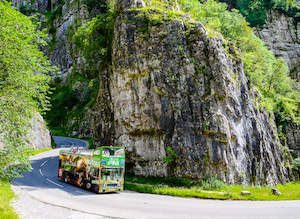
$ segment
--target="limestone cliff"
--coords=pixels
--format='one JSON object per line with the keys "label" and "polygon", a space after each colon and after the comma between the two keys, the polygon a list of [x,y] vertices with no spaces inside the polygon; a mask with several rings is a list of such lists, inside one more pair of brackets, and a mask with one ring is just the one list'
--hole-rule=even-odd
{"label": "limestone cliff", "polygon": [[[128,156],[127,164],[136,174],[145,175],[173,175],[181,177],[195,178],[217,175],[225,181],[231,183],[258,184],[286,182],[288,173],[283,164],[283,149],[277,137],[276,128],[271,124],[272,119],[264,112],[260,112],[253,100],[256,93],[249,84],[243,70],[243,64],[240,58],[236,56],[234,49],[230,50],[231,55],[225,51],[223,38],[208,38],[208,31],[199,23],[194,23],[192,28],[188,29],[188,24],[183,21],[166,21],[154,26],[148,24],[135,12],[127,9],[131,7],[143,6],[143,1],[122,1],[121,6],[122,13],[117,19],[115,27],[115,34],[113,50],[113,73],[111,77],[111,92],[114,114],[116,144],[127,146]],[[176,155],[167,159],[163,159],[171,155],[170,151],[174,151]],[[148,31],[144,33],[138,30],[145,29],[146,25]]]}
{"label": "limestone cliff", "polygon": [[[255,184],[263,185],[288,182],[289,178],[286,155],[288,154],[280,143],[272,116],[260,111],[253,99],[259,99],[259,93],[252,88],[244,73],[243,64],[234,47],[221,38],[209,37],[209,31],[200,23],[192,23],[185,16],[178,20],[170,20],[151,24],[136,10],[129,9],[145,7],[143,0],[118,0],[117,5],[119,14],[115,21],[111,61],[107,68],[99,70],[99,86],[97,98],[92,109],[86,109],[85,114],[77,121],[70,119],[69,126],[76,122],[80,123],[74,134],[94,137],[95,145],[112,144],[127,146],[127,170],[140,175],[173,176],[197,179],[207,176],[217,176],[228,183]],[[85,58],[78,53],[73,52],[74,46],[67,40],[70,27],[74,28],[77,20],[79,26],[87,21],[86,7],[82,2],[66,1],[62,6],[62,15],[52,23],[57,29],[55,35],[57,41],[50,54],[51,60],[62,70],[66,82],[70,74],[87,74]],[[89,83],[83,81],[71,85],[80,94]]]}
{"label": "limestone cliff", "polygon": [[51,138],[50,133],[48,129],[45,124],[45,122],[43,118],[40,114],[37,113],[33,119],[31,121],[31,126],[28,134],[29,140],[27,143],[28,143],[30,147],[37,149],[42,149],[51,148]]}
{"label": "limestone cliff", "polygon": [[[25,141],[28,146],[35,149],[42,149],[51,148],[51,138],[50,133],[45,124],[45,122],[42,116],[38,113],[37,112],[30,122],[30,125],[27,137],[28,137],[26,141]],[[5,146],[3,138],[4,135],[8,135],[9,133],[4,132],[3,133],[1,129],[0,142],[0,149],[4,147],[6,147]]]}

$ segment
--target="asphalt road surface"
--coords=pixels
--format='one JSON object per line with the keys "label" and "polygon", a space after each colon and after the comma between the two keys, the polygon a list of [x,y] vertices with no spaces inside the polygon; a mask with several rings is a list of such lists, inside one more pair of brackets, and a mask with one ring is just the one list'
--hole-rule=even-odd
{"label": "asphalt road surface", "polygon": [[[185,198],[147,194],[142,194],[134,192],[126,191],[110,194],[95,194],[69,184],[60,181],[57,176],[58,168],[58,156],[60,148],[59,148],[37,155],[32,158],[33,171],[24,173],[24,178],[18,178],[14,179],[15,183],[37,200],[50,204],[88,213],[107,217],[136,219],[147,218],[238,218],[278,218],[282,219],[289,218],[300,218],[300,201],[230,201],[208,200]],[[54,138],[59,147],[81,146],[85,147],[89,146],[87,142],[75,139],[59,137]]]}

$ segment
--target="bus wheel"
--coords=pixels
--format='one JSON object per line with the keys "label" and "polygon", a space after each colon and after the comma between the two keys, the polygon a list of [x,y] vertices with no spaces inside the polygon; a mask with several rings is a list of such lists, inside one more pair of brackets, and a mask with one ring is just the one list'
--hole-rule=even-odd
{"label": "bus wheel", "polygon": [[90,182],[88,180],[85,184],[85,188],[88,190],[90,190],[92,186]]}

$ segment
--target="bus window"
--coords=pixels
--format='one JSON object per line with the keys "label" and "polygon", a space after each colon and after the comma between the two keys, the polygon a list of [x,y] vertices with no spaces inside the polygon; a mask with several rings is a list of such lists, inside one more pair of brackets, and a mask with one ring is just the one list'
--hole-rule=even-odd
{"label": "bus window", "polygon": [[123,169],[102,169],[101,172],[101,180],[122,180],[123,178]]}
{"label": "bus window", "polygon": [[115,155],[113,156],[120,157],[124,157],[124,149],[122,148],[120,149],[119,149],[115,151]]}
{"label": "bus window", "polygon": [[93,174],[94,178],[99,178],[99,168],[94,168]]}
{"label": "bus window", "polygon": [[121,149],[115,148],[103,148],[102,151],[102,156],[105,157],[124,157],[124,150],[122,147]]}
{"label": "bus window", "polygon": [[108,148],[103,148],[102,151],[102,156],[105,157],[106,157],[110,156],[110,152]]}

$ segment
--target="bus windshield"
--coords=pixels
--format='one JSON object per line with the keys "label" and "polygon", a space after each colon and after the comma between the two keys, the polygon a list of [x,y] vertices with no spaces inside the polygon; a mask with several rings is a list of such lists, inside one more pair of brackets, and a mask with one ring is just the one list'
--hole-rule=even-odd
{"label": "bus windshield", "polygon": [[101,172],[101,180],[122,180],[123,178],[123,169],[102,169]]}
{"label": "bus windshield", "polygon": [[102,151],[102,157],[124,157],[124,149],[122,148],[103,148]]}

